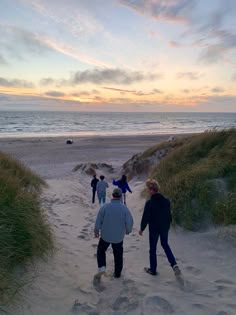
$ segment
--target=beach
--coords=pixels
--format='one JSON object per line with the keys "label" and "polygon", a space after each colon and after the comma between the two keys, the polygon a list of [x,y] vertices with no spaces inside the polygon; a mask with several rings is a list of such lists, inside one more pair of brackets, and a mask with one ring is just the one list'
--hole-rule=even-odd
{"label": "beach", "polygon": [[113,188],[112,179],[120,177],[123,164],[135,154],[143,151],[149,147],[170,138],[169,135],[113,136],[73,137],[73,144],[66,144],[67,137],[23,138],[0,138],[0,151],[7,153],[19,160],[47,181],[48,187],[43,190],[42,203],[54,232],[56,245],[56,252],[45,260],[36,260],[34,271],[28,266],[27,277],[35,276],[34,281],[23,289],[21,301],[6,309],[12,315],[40,315],[44,314],[57,315],[82,314],[95,315],[121,315],[125,314],[146,315],[152,314],[165,315],[235,315],[236,311],[235,295],[236,291],[236,252],[235,245],[224,228],[215,228],[202,232],[189,232],[177,227],[171,229],[169,241],[182,272],[182,277],[175,277],[162,249],[158,243],[158,275],[154,277],[144,272],[143,268],[149,264],[148,229],[145,230],[143,237],[138,235],[139,227],[145,200],[140,194],[145,185],[145,178],[133,178],[129,183],[133,193],[127,195],[127,204],[134,218],[134,227],[132,233],[124,238],[124,268],[120,279],[113,278],[113,257],[111,248],[107,252],[107,272],[99,284],[94,285],[93,277],[97,270],[96,255],[97,240],[93,235],[94,224],[99,207],[97,199],[95,204],[91,203],[92,194],[90,184],[92,177],[82,169],[72,171],[79,164],[88,165],[92,163],[97,165],[97,176],[104,175],[109,184],[107,200],[111,198]]}

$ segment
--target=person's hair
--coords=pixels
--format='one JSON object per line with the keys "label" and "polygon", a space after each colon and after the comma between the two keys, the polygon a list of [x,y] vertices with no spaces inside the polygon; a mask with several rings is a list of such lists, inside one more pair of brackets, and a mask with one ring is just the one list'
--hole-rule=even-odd
{"label": "person's hair", "polygon": [[146,185],[149,190],[153,190],[154,192],[158,192],[160,190],[160,186],[158,182],[154,179],[149,179],[146,181]]}
{"label": "person's hair", "polygon": [[126,175],[122,175],[121,179],[120,180],[121,183],[124,184],[127,182],[127,178]]}
{"label": "person's hair", "polygon": [[104,180],[105,177],[102,175],[100,177],[101,180]]}
{"label": "person's hair", "polygon": [[122,190],[120,188],[116,188],[114,189],[112,194],[113,198],[119,198],[120,199],[122,195]]}

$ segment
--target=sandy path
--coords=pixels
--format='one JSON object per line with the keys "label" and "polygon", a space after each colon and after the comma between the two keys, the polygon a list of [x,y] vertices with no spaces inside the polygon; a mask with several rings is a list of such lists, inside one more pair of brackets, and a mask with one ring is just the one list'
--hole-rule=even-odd
{"label": "sandy path", "polygon": [[58,245],[58,250],[53,258],[38,264],[38,277],[33,286],[25,291],[25,299],[20,309],[10,311],[12,315],[35,315],[48,314],[52,315],[87,314],[93,315],[98,314],[141,314],[145,315],[152,314],[232,315],[236,314],[236,303],[234,298],[236,293],[235,278],[235,249],[229,244],[217,239],[216,232],[200,233],[183,232],[179,230],[173,230],[170,237],[170,242],[177,257],[183,272],[183,277],[175,278],[161,249],[159,251],[158,261],[160,273],[156,278],[143,273],[143,267],[148,264],[148,232],[141,238],[137,235],[144,200],[140,199],[139,193],[144,184],[140,183],[131,183],[134,193],[128,196],[128,203],[135,219],[135,225],[132,235],[126,237],[124,248],[125,248],[124,271],[121,279],[112,278],[113,268],[113,259],[111,250],[108,251],[108,271],[100,285],[94,287],[92,281],[93,274],[96,270],[96,259],[94,255],[96,251],[97,240],[93,238],[93,230],[94,222],[98,208],[90,204],[90,194],[87,190],[90,178],[80,174],[74,174],[60,180],[48,180],[50,187],[44,194],[44,204],[49,209],[50,220],[54,227]]}

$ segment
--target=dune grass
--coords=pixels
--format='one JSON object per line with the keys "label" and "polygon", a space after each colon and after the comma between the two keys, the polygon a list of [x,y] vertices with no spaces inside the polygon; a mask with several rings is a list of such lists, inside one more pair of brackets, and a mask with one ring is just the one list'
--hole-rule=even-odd
{"label": "dune grass", "polygon": [[10,299],[18,290],[22,283],[14,276],[16,267],[20,265],[24,265],[33,261],[36,256],[41,257],[49,250],[53,248],[53,240],[51,230],[44,212],[40,204],[40,195],[42,188],[47,185],[42,179],[34,174],[27,168],[23,165],[9,156],[0,152],[0,302],[3,303]]}
{"label": "dune grass", "polygon": [[221,131],[211,131],[184,139],[181,144],[166,157],[161,162],[153,171],[151,177],[156,178],[159,182],[161,186],[161,191],[171,199],[172,203],[173,216],[174,222],[187,228],[192,230],[201,229],[211,223],[220,224],[236,224],[236,129]]}

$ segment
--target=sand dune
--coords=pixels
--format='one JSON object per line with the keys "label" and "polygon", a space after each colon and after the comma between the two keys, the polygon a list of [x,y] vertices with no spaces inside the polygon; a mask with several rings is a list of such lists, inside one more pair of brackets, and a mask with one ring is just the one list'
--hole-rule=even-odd
{"label": "sand dune", "polygon": [[[94,221],[98,210],[98,203],[92,206],[90,185],[91,177],[80,171],[72,172],[73,167],[77,164],[84,161],[79,155],[67,158],[66,148],[62,148],[59,156],[54,158],[59,160],[53,164],[53,160],[48,151],[41,152],[43,158],[38,160],[36,151],[20,157],[28,165],[46,178],[50,187],[44,191],[42,199],[44,207],[48,210],[49,219],[55,232],[57,247],[56,253],[46,261],[38,261],[36,265],[37,269],[37,278],[31,286],[25,287],[22,302],[8,310],[11,315],[40,315],[44,314],[57,315],[77,314],[102,315],[140,314],[145,315],[153,314],[174,315],[236,315],[235,297],[236,293],[236,250],[233,243],[222,238],[219,228],[202,233],[187,232],[179,228],[173,229],[170,234],[170,243],[183,273],[181,277],[175,277],[160,246],[158,248],[158,267],[159,275],[155,277],[148,275],[143,271],[143,267],[148,265],[148,230],[142,238],[138,234],[140,221],[145,200],[140,197],[140,193],[144,186],[144,181],[133,179],[130,183],[134,193],[127,196],[127,203],[134,217],[135,224],[132,234],[126,237],[124,243],[124,270],[120,279],[113,279],[113,258],[112,251],[108,249],[107,262],[107,272],[98,285],[93,285],[93,276],[97,269],[95,253],[98,241],[93,236]],[[119,176],[120,167],[127,157],[130,146],[128,137],[121,148],[126,153],[118,155],[118,150],[114,140],[109,142],[110,154],[105,160],[94,142],[90,147],[94,147],[93,162],[106,162],[112,164],[114,168],[114,174],[104,173],[110,185],[107,193],[110,200],[112,188],[111,181],[114,175]],[[140,141],[140,145],[130,150],[130,154],[143,150],[146,144]],[[21,151],[5,145],[15,156]],[[86,144],[85,140],[83,153],[86,158]],[[98,176],[105,170],[97,170]],[[55,149],[55,143],[50,149]]]}

